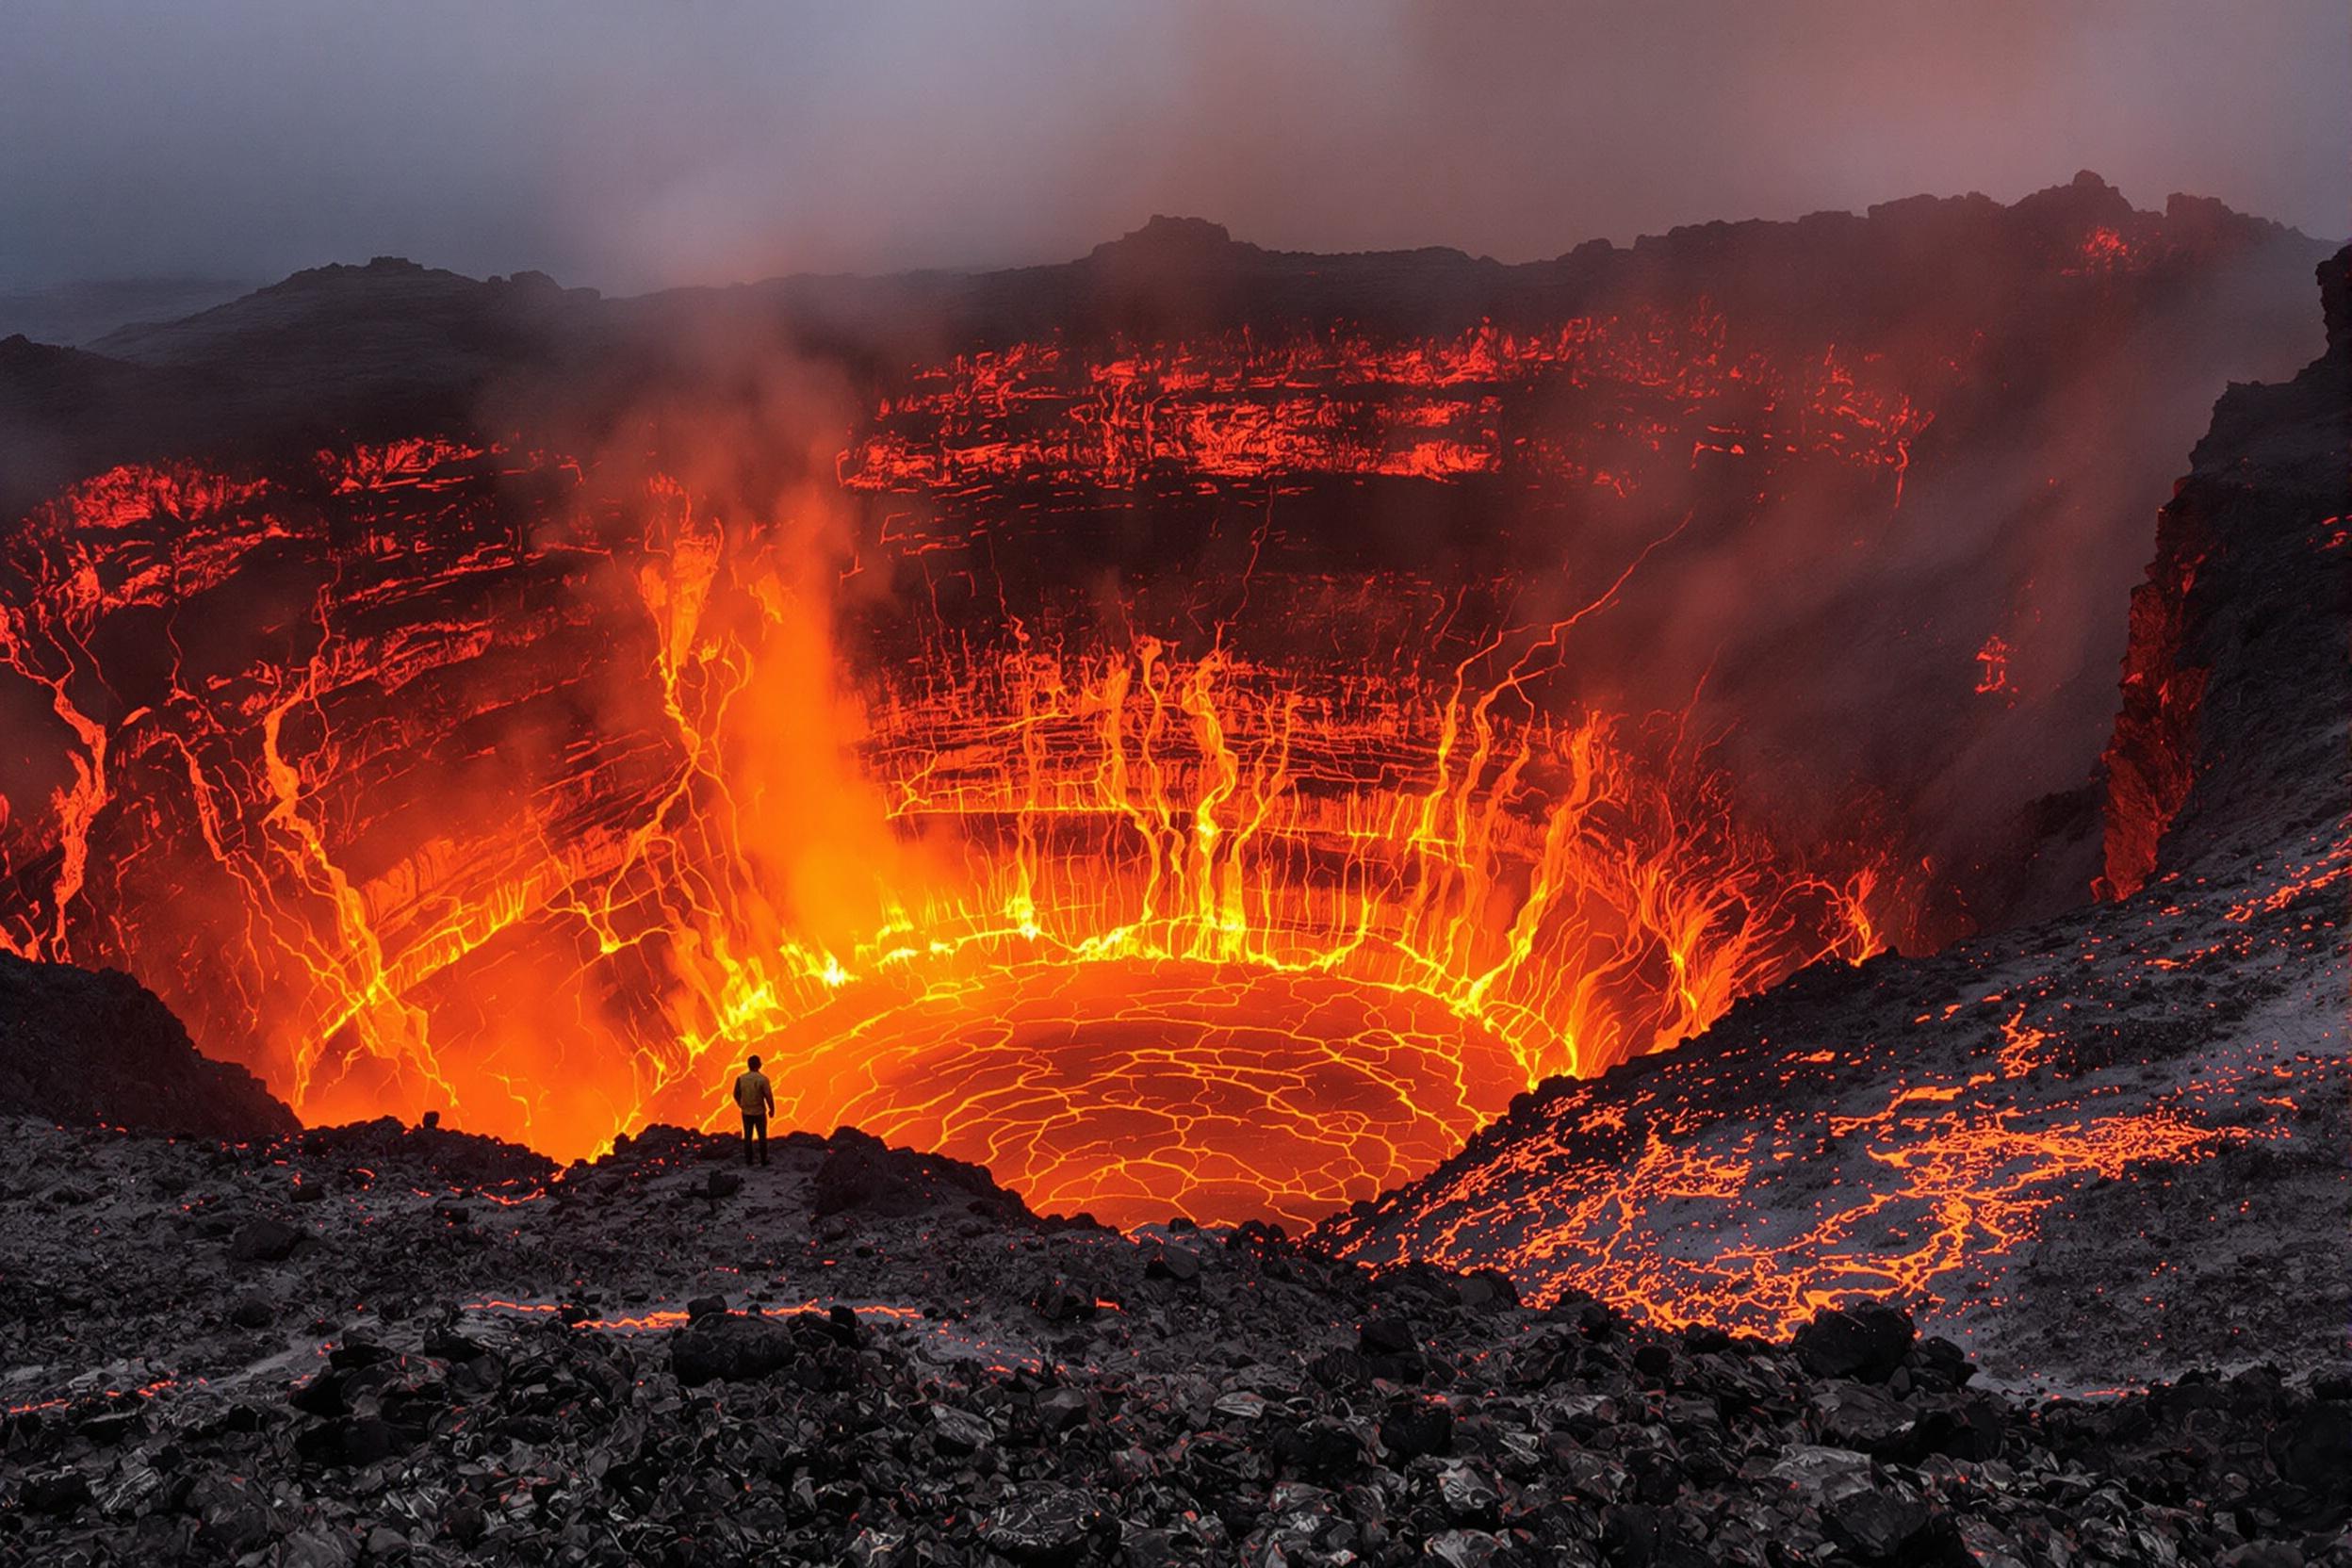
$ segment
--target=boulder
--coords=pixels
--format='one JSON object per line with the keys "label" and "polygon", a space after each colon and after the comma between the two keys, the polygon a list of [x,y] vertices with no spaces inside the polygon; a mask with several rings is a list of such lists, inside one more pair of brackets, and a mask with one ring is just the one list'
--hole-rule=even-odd
{"label": "boulder", "polygon": [[1821,1378],[1850,1378],[1882,1383],[1898,1369],[1918,1334],[1909,1313],[1876,1303],[1866,1303],[1851,1310],[1822,1309],[1795,1333],[1792,1349],[1807,1371]]}
{"label": "boulder", "polygon": [[1106,1498],[1091,1491],[1051,1482],[1030,1482],[988,1511],[980,1521],[980,1537],[989,1549],[1019,1563],[1040,1565],[1073,1564],[1086,1560],[1096,1533],[1117,1531]]}
{"label": "boulder", "polygon": [[748,1380],[766,1378],[794,1365],[799,1352],[788,1327],[773,1319],[729,1315],[705,1315],[676,1333],[671,1342],[671,1367],[680,1382],[691,1387],[717,1380]]}
{"label": "boulder", "polygon": [[238,1228],[230,1238],[228,1252],[231,1260],[241,1263],[279,1262],[290,1257],[306,1237],[304,1232],[281,1220],[265,1217],[250,1220]]}
{"label": "boulder", "polygon": [[1822,1511],[1823,1526],[1833,1540],[1856,1556],[1870,1561],[1890,1561],[1902,1556],[1925,1528],[1931,1516],[1925,1503],[1874,1487],[1865,1487],[1832,1500]]}

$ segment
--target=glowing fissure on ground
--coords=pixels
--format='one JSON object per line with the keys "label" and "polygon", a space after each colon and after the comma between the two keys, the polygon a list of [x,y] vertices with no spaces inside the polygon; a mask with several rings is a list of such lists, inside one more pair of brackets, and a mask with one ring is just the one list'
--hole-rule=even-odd
{"label": "glowing fissure on ground", "polygon": [[[11,547],[31,590],[5,606],[0,655],[61,732],[48,794],[10,804],[0,932],[19,954],[126,966],[167,999],[207,1049],[249,1062],[312,1121],[441,1108],[457,1123],[573,1155],[653,1119],[712,1122],[724,1078],[747,1050],[768,1054],[788,1125],[856,1124],[979,1161],[1044,1207],[1093,1208],[1105,1217],[1311,1218],[1425,1168],[1543,1075],[1592,1071],[1700,1030],[1733,1000],[1820,957],[1862,958],[1901,924],[1907,895],[1870,848],[1777,845],[1742,825],[1701,743],[1675,718],[1551,713],[1543,690],[1613,583],[1563,621],[1485,635],[1458,657],[1271,665],[1217,627],[1183,645],[1146,634],[1065,645],[1015,624],[996,646],[935,647],[911,665],[856,675],[768,530],[729,523],[668,480],[603,497],[564,459],[418,443],[320,456],[322,489],[177,470],[116,470],[47,507]],[[490,480],[579,493],[525,531],[435,516]],[[484,682],[523,694],[496,723],[476,712]],[[459,590],[491,571],[506,587],[473,598]]]}
{"label": "glowing fissure on ground", "polygon": [[[1574,1289],[1603,1293],[1658,1323],[1785,1333],[1821,1307],[1871,1299],[1940,1302],[1952,1333],[1998,1323],[2017,1265],[2053,1205],[2078,1201],[2101,1180],[2170,1186],[2175,1168],[2313,1135],[2348,1091],[2340,1031],[2345,968],[2339,879],[2352,862],[2352,840],[2340,820],[2312,834],[2297,853],[2210,880],[2167,874],[2061,946],[2026,943],[1995,968],[1951,965],[1960,997],[1908,1020],[1909,1039],[1839,1033],[1837,1019],[1869,1016],[1869,1000],[1814,1005],[1804,1032],[1783,1037],[1776,1023],[1714,1037],[1708,1060],[1677,1056],[1638,1082],[1567,1085],[1529,1115],[1482,1134],[1472,1160],[1325,1227],[1331,1244],[1375,1267],[1416,1258],[1462,1267],[1502,1266],[1540,1301]],[[2191,1259],[2160,1258],[2159,1274]],[[2194,1255],[2195,1235],[2172,1243]]]}

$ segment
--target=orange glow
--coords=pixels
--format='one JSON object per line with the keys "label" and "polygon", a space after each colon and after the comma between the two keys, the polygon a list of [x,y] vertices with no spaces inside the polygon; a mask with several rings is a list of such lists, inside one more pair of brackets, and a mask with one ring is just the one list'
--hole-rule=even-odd
{"label": "orange glow", "polygon": [[1974,689],[1978,694],[1991,694],[2014,692],[2008,670],[2011,649],[2008,642],[1998,633],[1989,634],[1984,645],[1973,657],[1980,666],[1980,674]]}
{"label": "orange glow", "polygon": [[[912,662],[852,668],[822,600],[768,527],[736,525],[672,480],[598,491],[566,460],[422,442],[319,457],[319,490],[120,469],[42,509],[18,547],[34,593],[0,608],[0,659],[57,725],[48,798],[19,791],[0,825],[0,939],[21,954],[124,965],[166,998],[208,1050],[250,1063],[311,1122],[427,1111],[570,1157],[656,1119],[719,1126],[725,1081],[747,1051],[766,1054],[787,1126],[848,1122],[977,1161],[1042,1204],[1114,1218],[1310,1218],[1425,1169],[1532,1084],[1669,1046],[1806,962],[1866,957],[1905,926],[1914,898],[1872,846],[1777,844],[1748,825],[1682,718],[1554,708],[1575,626],[1616,589],[1559,622],[1491,633],[1462,656],[1269,662],[1215,625],[1191,637],[1054,640],[1018,625],[995,646],[939,644]],[[172,626],[152,700],[122,702],[90,651],[119,624],[152,623],[307,549],[329,561],[232,655],[204,645],[212,626]],[[591,678],[555,661],[502,677],[555,715],[482,728],[478,688],[515,617],[579,630]],[[497,482],[557,483],[577,499],[531,531],[420,527],[416,507]],[[520,586],[482,602],[440,596],[494,569]]]}
{"label": "orange glow", "polygon": [[[1896,501],[1913,442],[1934,419],[1874,357],[1832,347],[1790,364],[1729,347],[1723,316],[1703,300],[1690,310],[1576,318],[1542,331],[1510,332],[1489,324],[1453,338],[1375,341],[1345,332],[1266,340],[1244,335],[1090,352],[1056,342],[1026,343],[919,368],[840,463],[842,484],[866,491],[948,490],[1015,476],[1047,475],[1122,486],[1155,469],[1213,481],[1326,474],[1403,476],[1446,481],[1511,469],[1558,483],[1602,487],[1626,497],[1660,472],[1660,458],[1693,469],[1708,459],[1805,456],[1893,476]],[[1540,383],[1550,396],[1578,399],[1578,420],[1514,435],[1505,418],[1504,395]]]}
{"label": "orange glow", "polygon": [[2150,258],[2149,246],[2145,242],[2136,243],[2115,228],[2102,225],[2091,228],[2083,237],[2077,249],[2073,264],[2061,270],[2063,275],[2098,275],[2132,270],[2147,265]]}
{"label": "orange glow", "polygon": [[[2043,1212],[2089,1179],[2120,1177],[2135,1164],[2203,1158],[2223,1143],[2289,1135],[2281,1129],[2216,1124],[2205,1100],[2230,1106],[2271,1069],[2233,1070],[2136,1111],[2099,1108],[2097,1091],[2033,1100],[2014,1092],[2026,1078],[2058,1073],[2060,1032],[2047,1012],[2032,1022],[2033,1004],[2016,1003],[1990,1018],[1985,1070],[1904,1082],[1891,1076],[1870,1110],[1814,1119],[1786,1111],[1717,1124],[1667,1102],[1654,1103],[1611,1177],[1586,1186],[1557,1179],[1573,1140],[1628,1131],[1626,1107],[1597,1105],[1578,1087],[1544,1110],[1558,1130],[1506,1142],[1433,1191],[1413,1193],[1415,1208],[1451,1217],[1350,1246],[1346,1218],[1331,1238],[1355,1261],[1377,1266],[1416,1258],[1456,1267],[1493,1266],[1542,1284],[1532,1295],[1545,1300],[1570,1286],[1607,1294],[1659,1326],[1713,1325],[1744,1331],[1787,1334],[1821,1308],[1867,1299],[1937,1300],[1992,1307],[1980,1275],[2035,1234]],[[1821,1183],[1810,1174],[1831,1148],[1861,1151],[1890,1172],[1885,1179]],[[1808,1216],[1758,1198],[1762,1186],[1819,1187]],[[1870,1041],[1835,1053],[1833,1060],[1866,1069],[1877,1048]],[[1955,1028],[1941,1017],[1920,1026]]]}

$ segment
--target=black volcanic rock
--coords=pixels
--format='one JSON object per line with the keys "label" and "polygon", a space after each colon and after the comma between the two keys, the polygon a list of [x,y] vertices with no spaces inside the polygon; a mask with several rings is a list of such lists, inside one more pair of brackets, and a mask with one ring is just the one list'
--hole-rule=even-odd
{"label": "black volcanic rock", "polygon": [[1090,1537],[1109,1524],[1112,1510],[1107,1499],[1091,1492],[1050,1483],[1037,1483],[1025,1487],[987,1513],[981,1525],[980,1537],[989,1548],[1022,1564],[1054,1565],[1072,1564],[1087,1559]]}
{"label": "black volcanic rock", "polygon": [[1908,1313],[1876,1303],[1862,1303],[1850,1312],[1825,1308],[1796,1332],[1792,1346],[1809,1372],[1823,1378],[1856,1378],[1871,1382],[1885,1381],[1902,1364],[1916,1337],[1916,1329]]}
{"label": "black volcanic rock", "polygon": [[[1793,1344],[1663,1334],[1596,1304],[1441,1311],[1470,1282],[1431,1268],[1378,1281],[1264,1232],[1211,1255],[1191,1282],[1154,1274],[1161,1240],[996,1213],[862,1214],[855,1248],[826,1244],[807,1192],[840,1140],[791,1137],[726,1210],[711,1213],[702,1179],[735,1141],[657,1128],[547,1191],[440,1176],[427,1138],[388,1139],[364,1155],[374,1179],[304,1210],[321,1235],[273,1266],[270,1331],[225,1336],[217,1326],[249,1285],[189,1237],[191,1221],[228,1200],[335,1183],[351,1154],[296,1138],[237,1155],[161,1138],[37,1126],[0,1149],[0,1556],[30,1561],[225,1560],[281,1544],[286,1561],[701,1561],[688,1543],[722,1542],[730,1560],[936,1564],[1326,1562],[1786,1564],[1962,1560],[1963,1550],[2045,1560],[2213,1564],[2276,1548],[2328,1565],[2352,1560],[2340,1464],[2347,1384],[2332,1363],[2308,1375],[2198,1375],[2123,1398],[2035,1401],[1949,1391],[1970,1368],[1948,1348],[1917,1343],[1884,1384],[1816,1376]],[[1427,1380],[1413,1387],[1323,1373],[1407,1285]],[[1043,1327],[1022,1302],[1039,1269],[1086,1280],[1106,1309]],[[24,1177],[94,1193],[101,1224],[57,1228]],[[452,1201],[482,1215],[479,1248],[444,1242]],[[123,1197],[178,1184],[194,1213]],[[51,1279],[89,1282],[68,1320]],[[763,1310],[711,1312],[714,1285]],[[1545,1354],[1566,1337],[1591,1354]]]}
{"label": "black volcanic rock", "polygon": [[673,1337],[670,1363],[680,1383],[691,1388],[713,1380],[742,1380],[767,1377],[792,1366],[799,1356],[796,1344],[788,1327],[775,1320],[730,1314],[704,1314]]}
{"label": "black volcanic rock", "polygon": [[[2235,386],[2215,405],[2213,425],[2159,519],[2156,559],[2133,595],[2121,712],[2107,755],[2107,881],[2128,894],[2164,872],[2185,874],[2249,856],[2321,854],[2352,794],[2346,739],[2352,694],[2343,642],[2352,624],[2344,541],[2352,497],[2352,248],[2318,268],[2328,350],[2291,383]],[[2276,841],[2282,827],[2297,841]]]}
{"label": "black volcanic rock", "polygon": [[1024,1215],[1027,1208],[1017,1196],[1000,1187],[983,1168],[964,1162],[885,1146],[880,1139],[851,1128],[834,1134],[828,1153],[817,1171],[810,1190],[812,1212],[821,1217],[854,1212],[902,1217],[941,1206],[960,1207],[975,1205]]}
{"label": "black volcanic rock", "polygon": [[302,1231],[277,1219],[263,1217],[247,1222],[236,1232],[229,1242],[228,1256],[240,1263],[280,1262],[290,1256],[305,1238]]}
{"label": "black volcanic rock", "polygon": [[91,1502],[92,1496],[87,1478],[77,1472],[61,1472],[31,1478],[25,1481],[20,1494],[21,1505],[30,1512],[69,1518]]}
{"label": "black volcanic rock", "polygon": [[161,1001],[124,973],[29,962],[0,952],[0,1113],[243,1141],[261,1141],[295,1131],[293,1114],[243,1068],[206,1059],[197,1053],[181,1024]]}
{"label": "black volcanic rock", "polygon": [[1873,1488],[1862,1488],[1834,1501],[1824,1512],[1824,1521],[1832,1539],[1869,1562],[1895,1560],[1925,1528],[1931,1516],[1927,1506],[1919,1500]]}

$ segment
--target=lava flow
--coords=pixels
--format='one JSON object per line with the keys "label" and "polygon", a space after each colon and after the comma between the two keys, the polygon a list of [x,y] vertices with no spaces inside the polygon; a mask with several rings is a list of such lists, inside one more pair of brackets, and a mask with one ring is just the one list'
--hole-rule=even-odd
{"label": "lava flow", "polygon": [[[2183,218],[2019,230],[1984,288],[1911,312],[1904,269],[1871,263],[1889,299],[1759,310],[1761,281],[1695,239],[1479,293],[1409,318],[1212,315],[1185,332],[978,303],[952,335],[882,337],[804,376],[762,363],[737,379],[792,388],[743,418],[704,376],[681,419],[650,392],[580,435],[404,439],[223,466],[124,465],[49,498],[0,540],[0,942],[21,956],[123,968],[165,999],[206,1054],[250,1065],[309,1122],[426,1113],[573,1157],[657,1120],[716,1125],[735,1062],[766,1055],[788,1127],[863,1129],[979,1162],[1038,1205],[1113,1218],[1311,1219],[1425,1172],[1527,1089],[1673,1046],[1803,967],[1933,948],[2054,888],[2007,885],[2005,820],[2093,760],[2077,651],[2052,630],[2077,589],[2036,562],[2110,541],[2106,504],[2045,427],[2083,365],[2120,387],[2126,328],[2201,261]],[[2127,891],[2181,790],[2160,746],[2109,802],[2153,825],[2108,871]],[[2191,678],[2162,659],[2136,701],[2156,742],[2195,724]],[[1172,265],[1148,234],[1101,277]]]}
{"label": "lava flow", "polygon": [[[126,966],[167,999],[211,1051],[248,1061],[311,1120],[428,1109],[568,1155],[655,1119],[709,1120],[714,1082],[747,1050],[769,1054],[789,1125],[857,1124],[986,1162],[1038,1201],[1117,1217],[1310,1217],[1421,1170],[1544,1075],[1593,1070],[1700,1030],[1732,1001],[1811,961],[1877,951],[1906,897],[1867,848],[1780,845],[1742,825],[1703,745],[1674,719],[1556,713],[1539,691],[1565,662],[1574,617],[1382,669],[1330,656],[1277,667],[1223,627],[1191,648],[1150,635],[1058,646],[1031,632],[853,677],[760,529],[732,530],[667,480],[615,498],[551,458],[425,444],[324,457],[307,481],[118,470],[47,507],[15,547],[35,593],[8,606],[0,648],[59,740],[47,801],[10,810],[8,944],[23,954]],[[495,487],[553,482],[576,492],[532,531],[410,524]]]}

